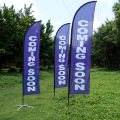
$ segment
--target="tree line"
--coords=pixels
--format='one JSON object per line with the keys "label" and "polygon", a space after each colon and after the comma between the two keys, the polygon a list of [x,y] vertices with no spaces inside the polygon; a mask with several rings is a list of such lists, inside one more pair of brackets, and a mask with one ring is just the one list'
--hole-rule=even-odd
{"label": "tree line", "polygon": [[[24,37],[27,30],[35,21],[36,20],[33,14],[33,10],[31,12],[32,4],[28,7],[27,8],[25,4],[23,9],[16,12],[16,11],[13,5],[9,8],[4,4],[0,9],[0,60],[0,68],[7,67],[14,65],[17,67],[22,67],[23,65],[23,55]],[[106,19],[105,23],[100,26],[97,31],[94,32],[92,42],[91,63],[92,66],[104,67],[112,69],[119,69],[120,67],[120,2],[113,4],[113,10],[115,17],[115,19],[110,21]],[[53,25],[51,25],[51,21],[49,19],[46,24],[42,24],[41,26],[40,41],[40,64],[44,66],[48,66],[53,65],[54,61],[54,40],[52,37],[53,29]]]}
{"label": "tree line", "polygon": [[97,31],[95,32],[94,33],[92,41],[92,53],[91,57],[92,61],[92,66],[107,67],[105,68],[114,69],[119,69],[120,67],[120,2],[116,3],[115,3],[113,7],[113,11],[115,16],[115,19],[110,21],[109,20],[105,20],[107,21],[99,27]]}
{"label": "tree line", "polygon": [[[8,67],[12,66],[21,67],[23,66],[23,55],[24,37],[27,30],[35,21],[36,20],[33,14],[33,11],[31,11],[32,5],[32,4],[28,7],[27,8],[25,4],[24,7],[24,8],[16,12],[16,11],[13,5],[9,8],[4,4],[0,9],[0,68]],[[45,66],[53,63],[54,49],[54,41],[52,37],[51,37],[53,30],[54,32],[53,27],[50,20],[48,20],[48,22],[44,25],[43,23],[41,26],[40,45],[40,60],[41,64]]]}

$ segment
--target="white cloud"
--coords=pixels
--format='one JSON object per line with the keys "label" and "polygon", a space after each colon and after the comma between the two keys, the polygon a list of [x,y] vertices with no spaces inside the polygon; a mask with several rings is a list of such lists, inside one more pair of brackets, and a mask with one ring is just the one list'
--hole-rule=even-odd
{"label": "white cloud", "polygon": [[28,5],[27,6],[31,4],[32,3],[34,3],[33,0],[20,0],[19,2],[16,0],[0,0],[0,4],[3,5],[5,2],[6,6],[11,7],[9,6],[14,5],[15,9],[18,10],[19,10],[24,7],[24,4]]}
{"label": "white cloud", "polygon": [[106,4],[110,5],[110,6],[119,1],[120,0],[108,0],[110,1],[106,0],[98,0],[97,3],[98,4]]}
{"label": "white cloud", "polygon": [[99,28],[101,24],[99,20],[96,18],[94,19],[93,30],[97,31],[97,28]]}
{"label": "white cloud", "polygon": [[53,25],[54,29],[54,33],[53,31],[52,36],[55,36],[57,31],[62,25],[62,23],[60,22],[54,22],[54,27]]}
{"label": "white cloud", "polygon": [[108,5],[113,6],[115,4],[113,3],[117,3],[116,2],[112,0],[108,2]]}
{"label": "white cloud", "polygon": [[107,1],[108,0],[98,0],[98,3],[103,3]]}
{"label": "white cloud", "polygon": [[2,7],[5,2],[5,4],[10,6],[11,4],[11,0],[7,1],[8,0],[0,0],[0,4]]}
{"label": "white cloud", "polygon": [[13,0],[0,0],[0,4],[2,7],[5,2],[6,6],[11,7],[9,6],[14,5],[15,10],[17,11],[21,9],[22,8],[24,8],[24,5],[25,3],[28,8],[31,3],[33,4],[33,5],[31,10],[35,12],[33,13],[36,19],[39,20],[40,20],[40,14],[38,9],[34,1],[35,0],[19,0],[21,1]]}

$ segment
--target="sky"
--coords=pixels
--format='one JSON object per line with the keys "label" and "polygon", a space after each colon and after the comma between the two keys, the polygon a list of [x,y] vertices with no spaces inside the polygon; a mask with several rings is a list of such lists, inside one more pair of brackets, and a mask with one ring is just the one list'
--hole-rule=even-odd
{"label": "sky", "polygon": [[[54,36],[59,28],[64,24],[68,23],[72,23],[74,15],[79,8],[84,4],[91,1],[92,0],[19,0],[21,1],[15,0],[0,0],[0,7],[3,6],[4,2],[9,8],[12,5],[14,5],[15,10],[17,11],[21,9],[22,8],[24,8],[24,4],[26,4],[28,8],[28,6],[32,3],[33,5],[31,10],[35,12],[33,14],[36,19],[36,21],[42,20],[42,23],[45,24],[46,24],[49,19],[51,20],[51,24],[53,25],[54,29],[54,31],[52,35]],[[102,24],[104,24],[107,19],[109,20],[113,20],[114,18],[114,14],[112,10],[113,4],[119,1],[117,0],[97,0],[96,6],[95,9],[94,21],[93,28],[95,32]]]}

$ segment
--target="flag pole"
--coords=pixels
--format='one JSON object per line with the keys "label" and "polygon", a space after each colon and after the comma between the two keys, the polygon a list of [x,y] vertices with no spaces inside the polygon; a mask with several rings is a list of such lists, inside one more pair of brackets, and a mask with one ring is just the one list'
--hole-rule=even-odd
{"label": "flag pole", "polygon": [[68,87],[68,114],[69,112],[69,101],[70,103],[69,99],[70,95],[69,96],[70,92],[70,77],[71,65],[71,55],[72,43],[72,28],[71,30],[71,38],[70,42],[71,40],[70,45],[70,54],[69,59],[70,57],[69,62],[69,74]]}
{"label": "flag pole", "polygon": [[55,96],[55,64],[54,66],[54,98]]}
{"label": "flag pole", "polygon": [[[71,83],[69,83],[73,81],[70,79],[71,71],[71,70],[75,68],[71,68],[72,56],[71,55],[75,52],[71,53],[71,51],[75,50],[74,49],[74,47],[73,49],[74,45],[73,46],[72,48],[72,41],[73,43],[72,39],[75,40],[76,39],[77,41],[76,37],[75,39],[73,34],[74,32],[73,28],[74,29],[73,25],[74,27],[74,21],[77,14],[80,9],[85,5],[89,3],[96,2],[98,1],[90,1],[92,2],[88,2],[80,7],[76,12],[73,19],[72,23],[71,34],[71,38],[70,49],[70,55],[69,68],[69,80],[68,93],[68,113],[69,111],[69,106],[70,100],[69,102],[70,96],[71,93],[72,95],[72,91],[70,87],[71,87]],[[93,15],[92,12],[91,15]],[[84,18],[79,18],[82,19]],[[91,9],[91,8],[90,7],[90,9]],[[94,13],[94,12],[93,11],[93,13]],[[77,20],[78,20],[78,19],[77,18]],[[91,24],[92,24],[92,23],[91,22]],[[76,26],[75,25],[75,27],[76,27]],[[77,30],[76,29],[76,31],[77,31]],[[72,78],[72,77],[71,76],[71,78]]]}
{"label": "flag pole", "polygon": [[[22,105],[16,105],[13,107],[19,107],[17,110],[17,111],[21,109],[22,107],[26,107],[33,108],[35,107],[29,106],[26,104],[24,104],[24,94],[23,96],[24,92],[24,78],[23,80],[24,74],[23,76],[24,72],[24,47],[23,48],[23,67],[22,80],[22,90],[23,88],[22,97]],[[24,42],[23,45],[24,46]]]}
{"label": "flag pole", "polygon": [[[22,105],[24,105],[24,98],[23,94],[24,90],[22,93]],[[22,83],[22,89],[24,89],[24,83]],[[24,57],[23,56],[23,58],[24,58]],[[23,68],[24,68],[24,67],[23,66]],[[23,71],[24,71],[24,70],[23,69]],[[22,73],[22,75],[23,75],[23,74]],[[23,82],[23,79],[22,80]]]}
{"label": "flag pole", "polygon": [[[70,60],[69,60],[69,81],[68,81],[68,113],[69,113],[69,102],[71,102],[69,101],[70,95],[69,94],[70,94],[71,46],[72,46],[72,43],[70,43]],[[71,39],[72,40],[72,39]],[[72,42],[72,41],[71,42]]]}
{"label": "flag pole", "polygon": [[69,86],[68,88],[68,114],[69,112]]}
{"label": "flag pole", "polygon": [[55,43],[56,37],[55,35],[54,44],[54,98],[55,96]]}
{"label": "flag pole", "polygon": [[[17,105],[13,107],[16,107],[19,106],[19,108],[17,109],[17,111],[20,110],[23,107],[35,108],[26,104],[24,104],[24,56],[25,54],[24,54],[25,45],[24,44],[25,44],[25,38],[29,29],[35,24],[37,23],[40,23],[41,26],[41,20],[34,23],[27,29],[27,31],[26,30],[25,37],[24,37],[24,42],[23,42],[23,74],[22,74],[22,89],[23,89],[23,92],[22,92],[22,105]],[[40,29],[39,29],[40,30]],[[40,31],[39,32],[40,32]],[[40,34],[40,33],[39,33]],[[40,40],[40,39],[39,40]]]}
{"label": "flag pole", "polygon": [[[55,95],[55,88],[63,87],[67,87],[68,85],[68,57],[69,51],[68,53],[69,49],[69,33],[70,23],[65,23],[67,24],[62,25],[58,30],[56,33],[54,43],[54,97]],[[63,71],[65,76],[64,75],[65,79],[64,77],[65,81],[65,83],[62,83],[62,80],[60,83],[60,78],[61,80],[60,76],[58,76],[60,72],[60,70],[65,70]],[[64,56],[65,57],[61,56],[66,59],[62,60],[62,57],[60,60],[60,55],[62,55],[63,54],[63,50],[65,50]]]}
{"label": "flag pole", "polygon": [[[21,63],[23,63],[22,67],[23,65],[22,76],[22,105],[24,105],[24,94],[23,96],[24,92],[24,49],[25,37],[24,37],[23,48],[23,62]],[[27,30],[24,36],[25,36],[26,36],[26,34],[28,30],[27,28]]]}
{"label": "flag pole", "polygon": [[[22,92],[22,105],[24,105],[24,95],[23,94],[24,94],[24,47],[23,47],[23,71],[22,71],[23,73],[22,73],[22,90],[23,90],[23,92]],[[23,43],[24,44],[24,43]],[[24,46],[24,45],[23,46]]]}
{"label": "flag pole", "polygon": [[69,65],[69,74],[68,87],[68,114],[69,112],[69,107],[70,99],[69,101],[70,97],[70,79],[71,67],[71,53],[72,49],[71,51],[72,47],[72,35],[73,27],[73,23],[74,19],[72,22],[71,30],[70,43],[70,49],[69,62],[68,61]]}

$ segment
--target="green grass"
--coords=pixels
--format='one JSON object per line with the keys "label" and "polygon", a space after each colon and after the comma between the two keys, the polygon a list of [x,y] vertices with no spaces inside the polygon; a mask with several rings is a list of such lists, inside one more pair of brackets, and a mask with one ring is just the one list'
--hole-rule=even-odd
{"label": "green grass", "polygon": [[105,69],[95,68],[91,70],[90,91],[90,95],[70,95],[70,99],[69,114],[68,112],[67,99],[67,95],[68,89],[66,88],[62,88],[56,89],[56,97],[54,97],[54,86],[53,79],[54,77],[53,72],[54,74],[53,69],[44,70],[40,71],[40,89],[41,93],[36,95],[32,95],[26,96],[24,98],[25,105],[26,104],[33,106],[35,108],[31,108],[23,107],[18,111],[16,110],[20,107],[13,107],[13,106],[22,104],[22,73],[18,72],[12,73],[0,73],[0,120],[119,120],[120,118],[120,71],[112,71]]}

